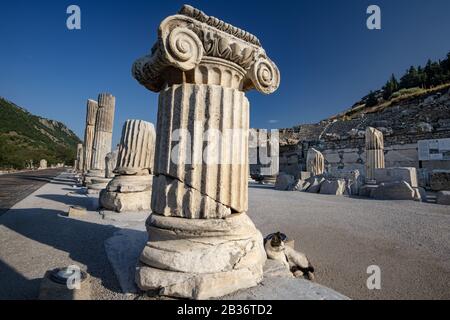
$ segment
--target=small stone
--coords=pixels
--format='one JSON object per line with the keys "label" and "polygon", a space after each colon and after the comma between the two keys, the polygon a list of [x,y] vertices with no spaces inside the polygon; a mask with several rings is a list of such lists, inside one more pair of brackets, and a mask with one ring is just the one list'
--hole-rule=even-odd
{"label": "small stone", "polygon": [[438,191],[436,198],[436,202],[437,204],[446,205],[450,205],[450,191],[440,191],[439,193]]}
{"label": "small stone", "polygon": [[69,208],[67,216],[70,217],[81,217],[86,216],[86,209],[82,207],[78,206],[71,206]]}

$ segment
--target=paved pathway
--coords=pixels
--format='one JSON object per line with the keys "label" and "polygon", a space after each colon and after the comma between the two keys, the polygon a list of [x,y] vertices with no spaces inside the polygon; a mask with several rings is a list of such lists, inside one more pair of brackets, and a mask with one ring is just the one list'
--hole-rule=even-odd
{"label": "paved pathway", "polygon": [[23,199],[48,182],[54,177],[61,173],[64,169],[45,169],[47,170],[42,170],[22,172],[11,174],[0,175],[0,216],[15,204]]}

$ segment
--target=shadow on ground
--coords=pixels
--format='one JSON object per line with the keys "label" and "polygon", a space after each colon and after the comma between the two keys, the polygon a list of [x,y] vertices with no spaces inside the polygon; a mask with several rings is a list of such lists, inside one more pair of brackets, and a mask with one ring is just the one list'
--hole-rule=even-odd
{"label": "shadow on ground", "polygon": [[[119,229],[110,225],[104,225],[77,220],[65,217],[63,211],[35,208],[33,209],[13,209],[0,220],[0,224],[30,239],[68,253],[70,258],[74,261],[86,265],[87,271],[91,276],[101,279],[102,286],[114,292],[121,292],[120,287],[107,257],[104,247],[104,241],[112,236]],[[12,299],[35,298],[40,283],[36,280],[28,280],[18,273],[11,267],[0,261],[0,299]],[[59,266],[46,265],[40,268],[52,269]],[[18,248],[18,250],[28,250],[25,248]]]}

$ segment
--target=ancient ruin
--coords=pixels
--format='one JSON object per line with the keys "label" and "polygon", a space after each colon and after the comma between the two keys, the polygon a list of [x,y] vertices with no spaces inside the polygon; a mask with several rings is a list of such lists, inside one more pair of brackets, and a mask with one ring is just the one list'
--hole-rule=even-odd
{"label": "ancient ruin", "polygon": [[47,169],[47,161],[46,159],[42,159],[40,160],[39,169]]}
{"label": "ancient ruin", "polygon": [[92,152],[95,130],[96,116],[97,118],[98,102],[90,99],[87,102],[86,119],[86,123],[84,137],[84,162],[83,171],[86,172],[91,169]]}
{"label": "ancient ruin", "polygon": [[382,132],[372,127],[367,127],[365,136],[366,146],[366,161],[365,165],[366,169],[366,181],[373,181],[375,177],[375,169],[381,168],[385,168],[384,151],[384,145],[383,136]]}
{"label": "ancient ruin", "polygon": [[112,135],[115,106],[115,97],[110,94],[103,93],[98,96],[98,106],[93,143],[91,165],[91,172],[95,172],[95,171],[104,173],[105,167],[105,161],[104,161],[106,154],[111,151],[112,141]]}
{"label": "ancient ruin", "polygon": [[312,176],[322,175],[325,171],[325,163],[323,154],[319,151],[313,148],[308,149],[307,160],[307,166],[306,171],[310,172]]}
{"label": "ancient ruin", "polygon": [[[136,275],[137,285],[143,290],[157,290],[163,295],[199,299],[221,296],[239,289],[255,286],[262,280],[263,266],[266,259],[262,236],[246,214],[247,208],[249,103],[243,92],[254,89],[269,95],[278,88],[280,77],[277,67],[267,56],[259,41],[254,35],[230,25],[189,6],[184,6],[178,14],[165,19],[159,27],[158,39],[150,54],[136,61],[133,67],[133,76],[144,86],[153,92],[160,92],[156,135],[155,173],[153,185],[151,209],[153,213],[146,222],[149,240],[142,253]],[[205,141],[217,141],[217,135],[221,136],[220,142],[204,151]]]}
{"label": "ancient ruin", "polygon": [[250,172],[250,176],[254,179],[261,182],[275,184],[277,176],[279,172],[279,145],[278,130],[273,130],[249,129],[249,152]]}
{"label": "ancient ruin", "polygon": [[101,191],[100,196],[100,203],[103,208],[119,212],[126,211],[132,211],[149,210],[151,201],[151,191],[153,179],[153,168],[156,136],[153,124],[140,120],[127,120],[123,126],[121,140],[119,146],[117,163],[114,170],[116,175],[112,181],[108,183],[106,189]]}
{"label": "ancient ruin", "polygon": [[112,144],[112,135],[115,107],[115,97],[108,93],[101,93],[98,97],[98,104],[97,113],[95,121],[95,125],[90,168],[88,172],[85,175],[84,179],[89,191],[90,188],[92,192],[98,192],[106,186],[110,179],[106,180],[105,170],[106,166],[106,155],[111,152]]}
{"label": "ancient ruin", "polygon": [[76,163],[75,169],[79,172],[81,172],[83,171],[84,161],[84,153],[83,146],[80,142],[80,144],[77,144],[77,148]]}

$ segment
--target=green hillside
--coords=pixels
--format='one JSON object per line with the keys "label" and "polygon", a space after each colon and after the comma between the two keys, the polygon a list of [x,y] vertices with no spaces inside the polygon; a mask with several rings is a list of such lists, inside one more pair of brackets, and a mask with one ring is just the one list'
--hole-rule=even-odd
{"label": "green hillside", "polygon": [[20,169],[25,167],[27,161],[32,160],[35,165],[38,164],[40,159],[46,159],[49,165],[63,162],[67,165],[72,165],[76,154],[76,145],[81,142],[78,137],[69,129],[63,124],[57,121],[45,119],[34,115],[12,103],[0,97],[0,168],[11,168]]}

